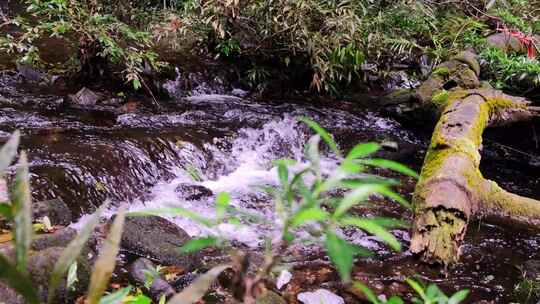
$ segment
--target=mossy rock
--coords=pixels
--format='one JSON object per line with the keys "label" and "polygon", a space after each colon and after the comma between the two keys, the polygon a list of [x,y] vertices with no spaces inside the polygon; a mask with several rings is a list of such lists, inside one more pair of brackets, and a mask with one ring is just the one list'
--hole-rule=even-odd
{"label": "mossy rock", "polygon": [[285,304],[287,303],[283,297],[282,297],[278,294],[272,291],[266,290],[264,294],[256,299],[256,304]]}

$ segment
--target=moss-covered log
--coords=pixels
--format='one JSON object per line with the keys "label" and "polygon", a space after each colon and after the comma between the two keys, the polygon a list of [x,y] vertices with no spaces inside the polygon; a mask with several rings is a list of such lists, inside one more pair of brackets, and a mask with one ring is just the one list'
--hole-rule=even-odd
{"label": "moss-covered log", "polygon": [[[540,201],[522,197],[505,191],[494,182],[484,179],[479,169],[482,144],[482,132],[488,127],[505,125],[513,122],[527,120],[538,115],[538,108],[531,107],[525,99],[507,95],[481,84],[477,79],[478,71],[476,60],[468,55],[468,61],[455,59],[440,66],[428,81],[423,84],[416,92],[417,100],[435,110],[439,116],[423,166],[420,179],[416,187],[413,199],[415,210],[415,217],[411,242],[411,251],[421,255],[425,261],[435,261],[449,264],[458,261],[460,254],[460,247],[470,220],[474,215],[484,215],[488,218],[507,219],[523,224],[540,228]],[[451,89],[445,90],[449,81],[453,81]]]}

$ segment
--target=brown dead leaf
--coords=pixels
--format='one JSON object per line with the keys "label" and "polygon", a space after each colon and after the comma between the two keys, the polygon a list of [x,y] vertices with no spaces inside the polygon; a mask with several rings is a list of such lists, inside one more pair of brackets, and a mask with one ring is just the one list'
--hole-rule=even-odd
{"label": "brown dead leaf", "polygon": [[5,243],[13,240],[13,237],[11,233],[6,233],[4,234],[0,234],[0,243]]}

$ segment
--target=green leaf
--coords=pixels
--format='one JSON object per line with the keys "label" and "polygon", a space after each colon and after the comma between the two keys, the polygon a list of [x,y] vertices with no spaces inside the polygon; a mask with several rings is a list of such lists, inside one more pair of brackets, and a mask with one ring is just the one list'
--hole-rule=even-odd
{"label": "green leaf", "polygon": [[217,277],[226,269],[230,267],[229,265],[221,265],[215,267],[211,269],[207,272],[201,275],[190,285],[181,292],[172,297],[167,304],[191,304],[195,303],[201,299],[205,295],[212,284]]}
{"label": "green leaf", "polygon": [[17,270],[15,266],[10,263],[4,256],[0,255],[0,279],[6,283],[10,287],[22,296],[23,296],[26,301],[31,304],[38,304],[39,302],[38,296],[32,282],[22,273]]}
{"label": "green leaf", "polygon": [[346,159],[351,160],[360,158],[365,157],[376,152],[380,149],[379,145],[375,143],[362,143],[364,144],[359,144],[352,148],[351,150],[347,155]]}
{"label": "green leaf", "polygon": [[20,141],[20,133],[17,129],[11,136],[9,140],[4,144],[0,150],[0,176],[3,176],[5,171],[13,161],[17,153],[17,149]]}
{"label": "green leaf", "polygon": [[289,171],[287,165],[285,161],[276,161],[275,164],[277,167],[278,177],[282,187],[285,188],[286,188],[289,183]]}
{"label": "green leaf", "polygon": [[396,296],[392,296],[385,304],[404,304],[404,303],[402,299]]}
{"label": "green leaf", "polygon": [[105,291],[116,264],[116,257],[120,248],[120,244],[125,218],[125,208],[121,207],[110,229],[106,240],[101,250],[101,253],[94,265],[92,273],[87,297],[89,304],[97,304]]}
{"label": "green leaf", "polygon": [[419,176],[415,171],[410,169],[407,167],[397,162],[389,160],[383,159],[361,159],[357,161],[362,164],[368,165],[381,168],[388,169],[407,175],[415,178],[419,178]]}
{"label": "green leaf", "polygon": [[69,268],[68,270],[66,286],[69,289],[71,289],[78,280],[77,273],[77,262],[74,262]]}
{"label": "green leaf", "polygon": [[317,123],[306,117],[302,117],[298,119],[307,125],[319,135],[336,155],[336,156],[341,157],[341,153],[338,148],[336,143],[330,134],[323,128]]}
{"label": "green leaf", "polygon": [[380,302],[377,297],[369,287],[364,284],[360,282],[354,282],[353,285],[353,287],[360,290],[372,304],[380,304]]}
{"label": "green leaf", "polygon": [[15,244],[17,269],[22,273],[26,273],[28,250],[29,252],[33,234],[32,220],[31,199],[29,180],[28,164],[27,160],[26,153],[22,152],[20,157],[18,166],[11,195],[11,200],[13,207],[15,230],[14,236]]}
{"label": "green leaf", "polygon": [[135,212],[131,212],[126,215],[130,216],[130,217],[155,215],[158,216],[162,215],[179,216],[185,217],[195,221],[208,227],[212,227],[215,223],[213,221],[202,216],[190,210],[184,208],[178,207],[163,207],[165,208],[153,209],[149,209]]}
{"label": "green leaf", "polygon": [[103,297],[99,300],[99,304],[120,304],[124,303],[124,299],[128,296],[131,290],[130,286],[123,288],[116,291]]}
{"label": "green leaf", "polygon": [[53,303],[55,292],[59,285],[64,275],[80,255],[87,241],[96,227],[99,223],[101,214],[105,211],[109,204],[108,202],[105,202],[89,219],[82,228],[74,239],[68,244],[55,264],[49,282],[48,303]]}
{"label": "green leaf", "polygon": [[0,216],[2,216],[7,220],[11,220],[13,217],[12,209],[12,205],[5,202],[0,202]]}
{"label": "green leaf", "polygon": [[230,203],[231,198],[230,197],[229,193],[223,192],[221,192],[217,194],[215,205],[216,203],[216,211],[217,217],[218,219],[222,219]]}
{"label": "green leaf", "polygon": [[410,223],[407,222],[402,220],[384,217],[374,217],[369,219],[373,221],[379,225],[386,228],[410,228]]}
{"label": "green leaf", "polygon": [[332,262],[336,267],[341,278],[345,282],[350,282],[350,273],[352,269],[354,261],[354,256],[358,253],[357,249],[346,241],[340,238],[332,231],[327,231],[326,235],[325,246],[329,257]]}
{"label": "green leaf", "polygon": [[344,215],[349,209],[358,204],[368,199],[371,194],[378,193],[386,187],[376,184],[364,184],[366,185],[361,185],[355,189],[346,194],[344,198],[340,202],[333,214],[333,218],[336,219]]}
{"label": "green leaf", "polygon": [[180,248],[180,252],[185,253],[190,253],[198,251],[204,248],[217,245],[218,242],[217,238],[213,237],[203,237],[201,238],[196,238],[189,241]]}
{"label": "green leaf", "polygon": [[419,283],[412,279],[408,278],[407,277],[406,281],[415,291],[424,301],[427,299],[424,289]]}
{"label": "green leaf", "polygon": [[466,299],[470,291],[466,289],[464,290],[459,291],[452,295],[448,301],[448,304],[456,304],[460,303]]}
{"label": "green leaf", "polygon": [[379,194],[381,194],[387,197],[396,201],[400,204],[406,208],[410,209],[412,208],[409,202],[398,194],[390,189],[386,187],[384,187],[380,189]]}
{"label": "green leaf", "polygon": [[356,217],[345,217],[340,220],[340,224],[355,226],[371,234],[376,236],[389,245],[393,249],[397,251],[401,251],[401,245],[397,239],[389,232],[383,227],[378,224],[374,221],[369,219],[364,219]]}
{"label": "green leaf", "polygon": [[325,211],[316,206],[316,207],[307,208],[301,210],[292,216],[291,221],[291,226],[294,227],[301,225],[309,221],[323,221],[329,218],[329,214]]}
{"label": "green leaf", "polygon": [[321,137],[318,135],[313,135],[309,140],[306,147],[306,151],[305,153],[307,157],[310,161],[312,166],[317,174],[317,175],[321,175],[319,174],[320,162],[320,155],[319,146]]}
{"label": "green leaf", "polygon": [[139,294],[134,297],[124,302],[126,304],[152,304],[152,300],[150,298],[143,294]]}

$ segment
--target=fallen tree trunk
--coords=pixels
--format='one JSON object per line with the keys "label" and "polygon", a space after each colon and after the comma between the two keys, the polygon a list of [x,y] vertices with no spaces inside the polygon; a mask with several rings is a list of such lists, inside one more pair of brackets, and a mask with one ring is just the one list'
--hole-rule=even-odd
{"label": "fallen tree trunk", "polygon": [[430,79],[415,92],[415,100],[425,107],[433,109],[439,116],[413,197],[415,215],[410,248],[412,252],[420,255],[425,261],[442,263],[446,265],[459,261],[460,247],[469,222],[473,216],[509,220],[513,222],[540,228],[540,201],[519,196],[505,191],[494,182],[485,179],[479,169],[482,144],[482,134],[485,128],[495,126],[502,126],[518,121],[528,120],[540,114],[539,108],[531,107],[529,102],[522,98],[507,95],[480,83],[477,78],[479,69],[473,54],[469,53],[440,65]]}

